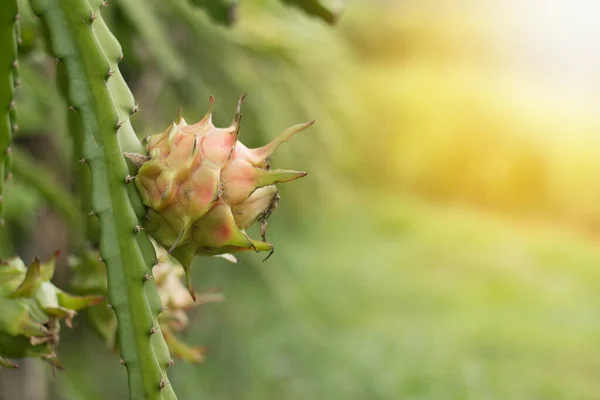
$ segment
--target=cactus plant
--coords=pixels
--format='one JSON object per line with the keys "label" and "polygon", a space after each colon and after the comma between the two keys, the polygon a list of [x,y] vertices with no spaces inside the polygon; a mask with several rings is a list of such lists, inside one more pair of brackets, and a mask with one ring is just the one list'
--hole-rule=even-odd
{"label": "cactus plant", "polygon": [[[307,173],[270,169],[270,155],[283,142],[313,122],[291,127],[267,146],[252,150],[237,140],[240,127],[240,104],[231,127],[220,129],[211,124],[211,111],[198,124],[188,125],[183,118],[164,133],[150,137],[145,147],[138,139],[129,118],[139,110],[118,66],[123,57],[121,47],[102,16],[108,2],[100,0],[5,0],[0,7],[0,220],[4,209],[4,189],[14,157],[15,195],[21,187],[32,189],[68,223],[70,249],[75,255],[73,286],[81,297],[68,295],[51,283],[55,259],[43,264],[35,260],[28,269],[17,256],[0,264],[0,366],[16,366],[10,359],[36,355],[59,366],[56,350],[61,320],[69,324],[78,309],[103,300],[103,305],[89,309],[90,319],[120,354],[128,376],[130,399],[177,399],[166,373],[173,356],[196,363],[204,357],[201,350],[181,342],[176,335],[188,324],[187,309],[205,302],[222,300],[220,294],[193,295],[189,268],[194,255],[202,254],[236,260],[228,252],[251,250],[273,251],[265,236],[266,220],[278,204],[279,194],[274,184],[300,178]],[[205,76],[186,87],[189,68],[185,52],[172,45],[161,11],[171,8],[166,14],[194,26],[198,16],[183,17],[194,7],[179,0],[147,8],[140,0],[125,0],[114,4],[115,13],[105,13],[125,17],[141,40],[149,47],[149,54],[178,95],[212,87]],[[23,149],[9,150],[17,128],[15,90],[19,83],[17,53],[20,38],[18,10],[23,13],[24,44],[20,55],[24,63],[23,76],[33,78],[22,89],[32,89],[18,114],[32,116],[32,103],[44,103],[49,115],[60,106],[59,94],[46,95],[54,89],[47,79],[55,72],[58,90],[65,101],[66,126],[57,116],[50,124],[41,116],[29,129],[70,132],[70,144],[64,135],[52,136],[62,148],[60,161],[71,160],[65,169],[74,176],[75,197],[70,191],[71,182],[64,175],[50,173]],[[232,25],[238,0],[222,0],[218,2],[192,1],[218,22]],[[251,240],[245,230],[257,220],[261,222],[262,240]],[[0,251],[5,252],[4,242],[13,239],[5,228],[0,235]],[[41,24],[45,48],[39,43],[37,24]],[[48,52],[53,62],[47,64],[41,53]],[[136,43],[137,37],[128,37],[127,44]],[[16,147],[32,138],[18,139]],[[180,281],[185,273],[188,289]],[[11,255],[19,247],[8,246]],[[172,176],[175,182],[162,185]],[[11,199],[10,204],[19,204],[19,199]],[[204,29],[196,26],[195,36]],[[144,65],[141,55],[136,65]],[[152,235],[160,244],[150,242]]]}
{"label": "cactus plant", "polygon": [[130,397],[134,399],[172,399],[177,397],[167,379],[166,369],[172,360],[157,321],[161,306],[156,286],[151,277],[151,268],[156,259],[152,245],[140,227],[139,217],[145,212],[135,188],[128,190],[125,179],[128,174],[127,165],[123,156],[123,149],[142,149],[132,129],[129,117],[136,110],[131,93],[121,76],[117,66],[122,57],[120,47],[101,17],[102,2],[50,0],[33,0],[31,4],[35,13],[40,17],[49,35],[49,43],[58,62],[63,63],[67,73],[69,107],[81,116],[83,128],[83,162],[90,167],[92,178],[92,208],[100,223],[100,253],[107,266],[109,301],[118,321],[119,349],[129,377]]}

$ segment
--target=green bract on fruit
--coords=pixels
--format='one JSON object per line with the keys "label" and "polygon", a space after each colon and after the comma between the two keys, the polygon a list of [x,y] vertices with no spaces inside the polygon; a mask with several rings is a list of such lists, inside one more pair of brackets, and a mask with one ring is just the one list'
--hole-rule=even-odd
{"label": "green bract on fruit", "polygon": [[73,318],[78,310],[103,301],[103,296],[74,296],[67,293],[54,286],[50,281],[54,273],[57,255],[46,263],[41,263],[36,259],[27,269],[21,259],[14,258],[0,264],[0,323],[0,366],[13,367],[18,366],[5,358],[40,357],[58,366],[55,350],[59,340],[60,320],[64,319],[69,327]]}
{"label": "green bract on fruit", "polygon": [[[127,158],[140,167],[135,179],[135,183],[148,210],[145,226],[146,230],[186,268],[188,286],[193,296],[188,269],[195,255],[212,255],[249,250],[260,251],[272,251],[272,245],[266,242],[264,231],[266,220],[277,205],[279,198],[275,183],[291,181],[305,176],[306,172],[270,168],[270,158],[279,145],[291,138],[294,134],[312,125],[314,121],[289,127],[265,147],[250,149],[238,141],[241,115],[241,98],[232,124],[226,128],[216,128],[212,123],[212,108],[214,100],[211,95],[208,113],[196,124],[188,125],[183,118],[173,124],[163,133],[151,136],[147,140],[148,157],[136,154],[126,153]],[[245,230],[257,220],[263,221],[262,241],[252,240]]]}

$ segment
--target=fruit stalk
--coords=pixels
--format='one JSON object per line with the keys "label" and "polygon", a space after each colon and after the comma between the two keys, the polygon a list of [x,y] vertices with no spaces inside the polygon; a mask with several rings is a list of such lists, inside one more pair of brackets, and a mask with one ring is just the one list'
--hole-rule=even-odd
{"label": "fruit stalk", "polygon": [[119,349],[128,374],[130,399],[177,399],[167,377],[166,369],[171,363],[168,349],[158,323],[161,306],[155,283],[151,278],[151,268],[156,260],[155,252],[145,232],[139,228],[141,224],[140,219],[146,212],[134,186],[127,184],[130,172],[123,156],[124,151],[144,151],[129,122],[129,116],[137,110],[131,93],[116,66],[122,57],[120,46],[101,17],[102,2],[81,0],[31,0],[32,7],[44,24],[54,56],[59,64],[63,64],[67,74],[69,108],[81,117],[83,132],[82,164],[90,166],[92,182],[92,210],[100,222],[100,254],[107,266],[109,302],[116,315],[118,323]]}

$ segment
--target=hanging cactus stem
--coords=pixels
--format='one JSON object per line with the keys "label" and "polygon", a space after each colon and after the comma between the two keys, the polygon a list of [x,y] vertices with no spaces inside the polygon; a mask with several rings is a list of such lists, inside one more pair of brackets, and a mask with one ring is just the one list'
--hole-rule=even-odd
{"label": "hanging cactus stem", "polygon": [[[99,222],[99,247],[107,272],[108,297],[118,321],[118,347],[127,369],[130,398],[134,400],[158,400],[177,399],[171,385],[161,391],[157,390],[161,379],[167,379],[165,366],[171,357],[158,323],[160,300],[154,281],[143,282],[144,275],[150,272],[155,262],[154,248],[144,230],[136,229],[146,211],[134,185],[125,185],[124,180],[130,171],[122,152],[144,154],[144,149],[132,128],[129,117],[134,105],[133,97],[117,66],[123,55],[119,44],[106,25],[100,13],[101,0],[31,0],[32,8],[43,24],[48,35],[49,44],[65,74],[67,102],[79,111],[72,116],[80,118],[81,130],[73,134],[81,141],[81,161],[90,168],[92,192],[90,206]],[[157,331],[151,338],[148,334],[150,327],[156,327]]]}

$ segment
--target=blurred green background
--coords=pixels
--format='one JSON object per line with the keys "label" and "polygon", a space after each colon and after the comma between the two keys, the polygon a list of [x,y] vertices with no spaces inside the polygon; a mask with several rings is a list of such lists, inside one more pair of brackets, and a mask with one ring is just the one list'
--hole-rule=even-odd
{"label": "blurred green background", "polygon": [[[306,179],[281,186],[282,202],[269,222],[268,237],[277,250],[266,263],[260,255],[243,255],[236,266],[214,258],[199,258],[193,272],[196,289],[221,289],[227,301],[195,308],[185,341],[207,348],[206,360],[201,366],[177,362],[169,372],[180,399],[408,399],[600,399],[600,247],[600,89],[599,6],[590,1],[393,1],[350,1],[334,27],[271,0],[240,1],[233,26],[219,26],[185,0],[153,1],[141,8],[135,0],[117,0],[103,14],[123,45],[125,56],[121,68],[142,109],[132,120],[140,135],[162,131],[182,110],[187,121],[198,120],[206,112],[209,94],[215,95],[215,123],[224,127],[232,118],[238,96],[246,92],[240,140],[251,147],[268,141],[287,126],[315,118],[318,123],[276,153],[274,165],[310,171]],[[126,377],[117,354],[110,352],[81,316],[76,329],[63,331],[59,353],[66,368],[54,377],[47,366],[32,362],[24,368],[30,375],[0,370],[0,399],[125,399]],[[31,152],[68,186],[65,108],[53,82],[53,65],[32,37],[22,76],[19,145]],[[63,223],[40,196],[16,178],[10,189],[11,228],[2,252],[44,257],[65,244]],[[67,287],[68,269],[56,281]]]}

